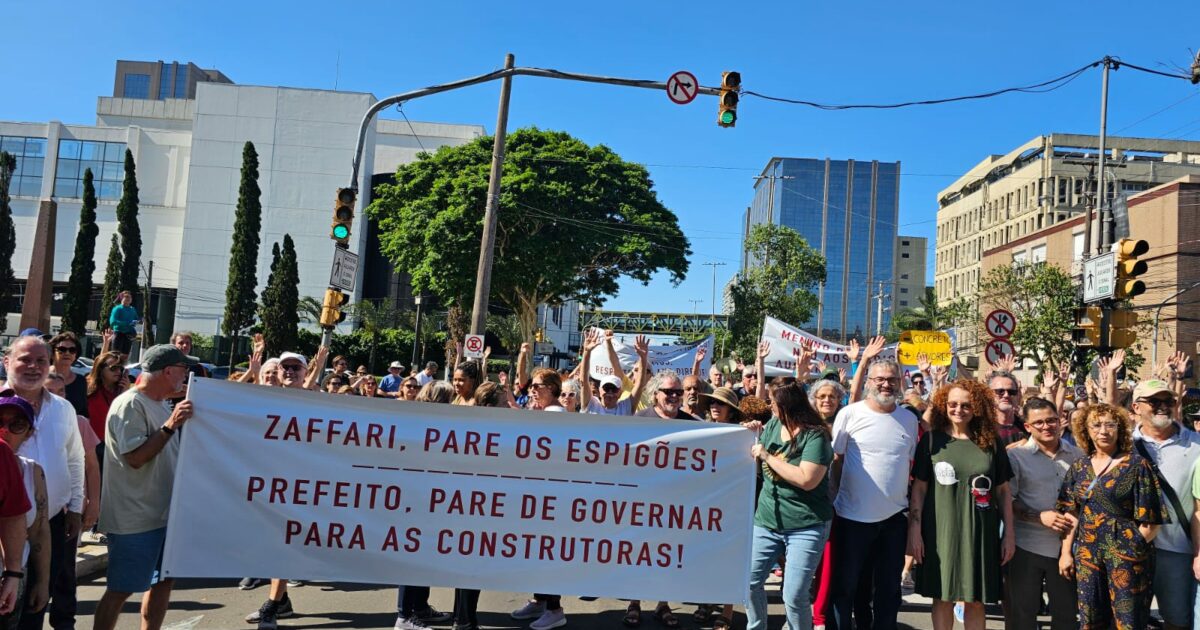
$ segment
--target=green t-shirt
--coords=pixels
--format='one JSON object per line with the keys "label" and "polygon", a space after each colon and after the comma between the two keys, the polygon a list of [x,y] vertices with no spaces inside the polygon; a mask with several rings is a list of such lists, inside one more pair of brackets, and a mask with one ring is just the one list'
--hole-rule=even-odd
{"label": "green t-shirt", "polygon": [[[789,531],[813,526],[832,520],[833,508],[828,485],[828,474],[824,475],[816,487],[811,490],[804,490],[764,471],[762,488],[759,497],[754,521],[756,525],[775,531]],[[781,454],[789,464],[798,465],[802,462],[809,462],[828,467],[834,458],[830,438],[825,432],[815,429],[806,430],[795,436],[791,441],[785,442],[781,436],[783,426],[779,418],[772,418],[765,427],[758,441],[769,453]]]}

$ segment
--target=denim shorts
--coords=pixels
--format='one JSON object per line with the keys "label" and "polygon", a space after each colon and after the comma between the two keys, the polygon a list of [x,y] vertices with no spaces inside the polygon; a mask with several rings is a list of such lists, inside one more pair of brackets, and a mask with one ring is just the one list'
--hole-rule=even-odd
{"label": "denim shorts", "polygon": [[1170,624],[1183,627],[1193,627],[1192,613],[1196,591],[1196,581],[1192,573],[1192,555],[1188,554],[1155,549],[1155,575],[1153,589],[1160,613],[1164,621]]}
{"label": "denim shorts", "polygon": [[166,527],[134,534],[107,534],[109,551],[106,586],[108,590],[123,593],[137,593],[147,591],[160,580],[161,561],[165,542]]}

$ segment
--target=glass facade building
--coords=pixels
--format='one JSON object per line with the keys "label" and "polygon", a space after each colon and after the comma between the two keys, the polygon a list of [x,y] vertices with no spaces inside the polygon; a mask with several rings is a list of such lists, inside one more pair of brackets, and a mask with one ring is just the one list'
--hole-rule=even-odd
{"label": "glass facade building", "polygon": [[13,136],[0,136],[0,150],[15,156],[16,164],[9,190],[10,196],[36,197],[40,195],[43,178],[44,161],[46,154],[47,142],[45,138]]}
{"label": "glass facade building", "polygon": [[[893,293],[899,195],[900,162],[786,158],[772,158],[757,181],[753,201],[745,216],[744,227],[747,234],[753,225],[769,223],[793,228],[826,257],[827,278],[819,289],[820,309],[812,320],[800,323],[790,322],[831,341],[843,342],[851,338],[862,340],[874,334],[877,327],[877,305],[873,297],[882,288],[885,296],[882,329],[889,324],[888,299]],[[742,268],[755,264],[743,251]]]}

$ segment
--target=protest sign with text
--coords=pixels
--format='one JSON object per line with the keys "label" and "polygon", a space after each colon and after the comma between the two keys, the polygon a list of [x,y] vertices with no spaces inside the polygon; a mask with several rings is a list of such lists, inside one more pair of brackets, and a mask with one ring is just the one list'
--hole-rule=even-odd
{"label": "protest sign with text", "polygon": [[682,601],[742,602],[747,592],[754,495],[753,433],[735,425],[443,405],[331,395],[194,378],[189,391],[196,415],[183,428],[163,568],[166,577],[230,577],[257,575],[360,583],[407,584]]}
{"label": "protest sign with text", "polygon": [[[794,375],[795,367],[794,350],[799,349],[802,343],[811,343],[816,351],[815,360],[825,362],[828,367],[850,369],[850,363],[846,354],[847,346],[833,343],[768,316],[764,320],[764,327],[761,339],[771,342],[770,353],[765,360],[765,371],[767,377]],[[753,360],[746,360],[748,366]]]}
{"label": "protest sign with text", "polygon": [[[700,347],[706,347],[706,353],[700,364],[700,374],[706,374],[712,361],[714,339],[711,335],[699,341],[681,345],[671,345],[665,346],[653,345],[649,347],[648,358],[652,374],[665,369],[673,370],[681,377],[691,375],[696,355]],[[592,377],[597,380],[613,373],[607,348],[603,344],[592,351],[589,371]],[[638,356],[632,344],[623,343],[614,337],[612,343],[623,371],[632,379],[632,371],[638,360]]]}

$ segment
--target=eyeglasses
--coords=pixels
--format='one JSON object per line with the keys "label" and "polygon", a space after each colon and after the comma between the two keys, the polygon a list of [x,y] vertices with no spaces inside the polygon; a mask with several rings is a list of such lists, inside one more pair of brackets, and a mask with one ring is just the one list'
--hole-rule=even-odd
{"label": "eyeglasses", "polygon": [[79,350],[78,347],[72,346],[67,346],[59,345],[54,348],[56,352],[67,354],[71,354],[78,355]]}
{"label": "eyeglasses", "polygon": [[414,383],[409,383],[402,386],[406,389],[419,389],[419,385],[418,385]]}
{"label": "eyeglasses", "polygon": [[30,422],[22,416],[18,416],[6,422],[0,421],[0,427],[5,428],[10,433],[18,435],[23,434],[30,430],[31,426]]}
{"label": "eyeglasses", "polygon": [[1174,398],[1143,398],[1136,401],[1143,404],[1149,405],[1153,408],[1170,408],[1174,406],[1175,402]]}
{"label": "eyeglasses", "polygon": [[112,372],[119,373],[123,371],[123,366],[116,364],[111,364],[104,367],[104,369]]}
{"label": "eyeglasses", "polygon": [[1101,430],[1114,431],[1119,428],[1119,424],[1112,422],[1106,422],[1102,423],[1090,423],[1087,425],[1088,429],[1097,431]]}
{"label": "eyeglasses", "polygon": [[294,372],[298,373],[302,371],[303,367],[298,364],[280,364],[279,369],[284,372]]}
{"label": "eyeglasses", "polygon": [[530,384],[530,388],[534,389],[538,389],[550,386],[543,382],[534,382]]}
{"label": "eyeglasses", "polygon": [[620,391],[620,388],[615,385],[607,384],[602,386],[603,391],[613,393]]}
{"label": "eyeglasses", "polygon": [[912,379],[911,381],[914,386],[923,384],[923,379]]}
{"label": "eyeglasses", "polygon": [[683,390],[679,388],[660,388],[658,391],[668,397],[678,397],[683,394]]}
{"label": "eyeglasses", "polygon": [[1004,388],[993,388],[992,391],[998,398],[1006,394],[1011,397],[1014,397],[1020,393],[1020,390],[1015,388],[1010,389]]}
{"label": "eyeglasses", "polygon": [[1035,428],[1042,429],[1054,426],[1057,426],[1060,422],[1060,418],[1048,418],[1042,420],[1026,423]]}
{"label": "eyeglasses", "polygon": [[872,377],[868,379],[870,381],[875,384],[892,383],[900,381],[899,377],[892,376],[894,377]]}
{"label": "eyeglasses", "polygon": [[578,395],[574,392],[561,392],[560,397],[574,398]]}
{"label": "eyeglasses", "polygon": [[960,409],[965,411],[969,411],[973,408],[971,403],[965,403],[947,402],[947,410]]}

